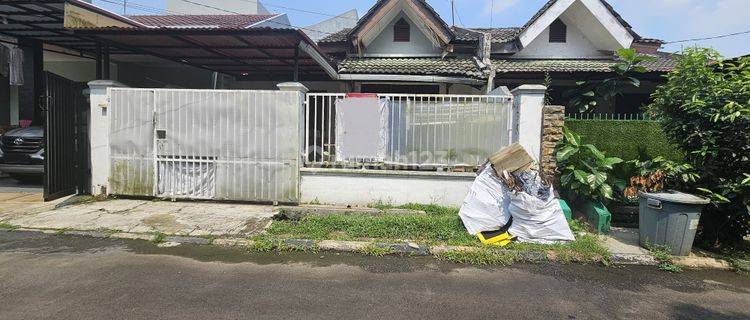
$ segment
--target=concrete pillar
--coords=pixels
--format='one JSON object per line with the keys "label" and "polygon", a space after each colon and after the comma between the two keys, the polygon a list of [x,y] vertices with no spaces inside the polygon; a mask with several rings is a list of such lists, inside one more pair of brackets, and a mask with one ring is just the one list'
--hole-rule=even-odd
{"label": "concrete pillar", "polygon": [[110,102],[109,88],[122,87],[127,87],[117,81],[103,80],[96,80],[88,83],[90,90],[90,112],[89,129],[91,152],[90,166],[91,170],[91,191],[93,195],[107,195],[109,191],[110,159],[109,132],[110,120],[108,116],[108,110]]}
{"label": "concrete pillar", "polygon": [[297,105],[299,109],[299,144],[300,146],[299,153],[303,162],[300,163],[301,167],[304,163],[304,159],[306,156],[304,153],[307,141],[305,141],[305,133],[307,121],[306,120],[305,115],[306,93],[310,90],[305,86],[298,82],[288,82],[284,83],[276,84],[280,91],[285,91],[296,92],[297,99],[293,103]]}
{"label": "concrete pillar", "polygon": [[513,122],[514,124],[512,141],[520,144],[538,161],[542,160],[541,153],[542,130],[543,118],[544,99],[547,88],[542,85],[522,85],[511,91],[514,98],[513,111]]}

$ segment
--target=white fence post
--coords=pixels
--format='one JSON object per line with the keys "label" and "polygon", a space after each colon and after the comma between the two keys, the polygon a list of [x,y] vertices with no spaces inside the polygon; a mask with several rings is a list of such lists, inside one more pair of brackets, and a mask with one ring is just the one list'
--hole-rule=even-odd
{"label": "white fence post", "polygon": [[299,137],[300,145],[299,154],[301,158],[300,166],[304,166],[307,155],[304,154],[304,152],[307,142],[305,138],[305,132],[306,128],[307,120],[305,113],[306,95],[309,89],[301,83],[297,82],[287,82],[276,84],[280,91],[292,91],[298,93],[298,99],[296,103],[299,107]]}
{"label": "white fence post", "polygon": [[109,80],[96,80],[88,83],[90,90],[90,111],[89,128],[90,150],[91,178],[91,191],[93,195],[108,195],[108,185],[110,170],[110,159],[109,130],[110,120],[108,116],[108,109],[110,101],[109,96],[109,88],[126,86],[118,82]]}
{"label": "white fence post", "polygon": [[512,141],[521,144],[537,161],[541,161],[541,142],[543,117],[544,99],[547,88],[542,85],[522,85],[511,91],[514,97],[513,112],[513,137]]}

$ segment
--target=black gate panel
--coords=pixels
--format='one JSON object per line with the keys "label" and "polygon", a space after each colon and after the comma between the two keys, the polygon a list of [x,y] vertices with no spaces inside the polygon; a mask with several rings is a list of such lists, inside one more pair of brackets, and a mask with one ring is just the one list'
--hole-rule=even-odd
{"label": "black gate panel", "polygon": [[73,194],[89,192],[87,185],[90,175],[88,160],[89,144],[87,130],[87,117],[88,103],[83,91],[87,86],[51,73],[45,73],[46,96],[42,98],[42,104],[45,111],[45,163],[44,194],[45,202]]}

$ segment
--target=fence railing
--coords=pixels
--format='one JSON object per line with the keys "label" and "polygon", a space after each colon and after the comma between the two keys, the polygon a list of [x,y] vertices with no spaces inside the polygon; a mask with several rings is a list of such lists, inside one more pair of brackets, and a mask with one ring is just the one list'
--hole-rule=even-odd
{"label": "fence railing", "polygon": [[[385,169],[410,170],[430,168],[475,167],[484,163],[488,156],[500,149],[511,144],[513,111],[512,96],[440,95],[378,94],[379,112],[361,110],[345,104],[346,94],[309,93],[305,109],[305,164],[309,167],[374,167],[381,166]],[[366,143],[370,148],[361,146]]]}
{"label": "fence railing", "polygon": [[603,120],[626,121],[649,121],[654,120],[646,114],[642,113],[567,113],[566,116],[567,119],[578,120]]}

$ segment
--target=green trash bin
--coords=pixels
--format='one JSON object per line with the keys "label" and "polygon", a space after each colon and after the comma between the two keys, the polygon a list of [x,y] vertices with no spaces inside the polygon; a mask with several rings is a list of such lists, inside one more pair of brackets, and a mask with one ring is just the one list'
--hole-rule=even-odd
{"label": "green trash bin", "polygon": [[701,212],[704,206],[710,203],[709,199],[674,191],[655,193],[639,193],[640,202],[639,215],[640,246],[646,247],[650,245],[669,247],[673,256],[686,256],[690,254],[695,236],[699,223]]}

